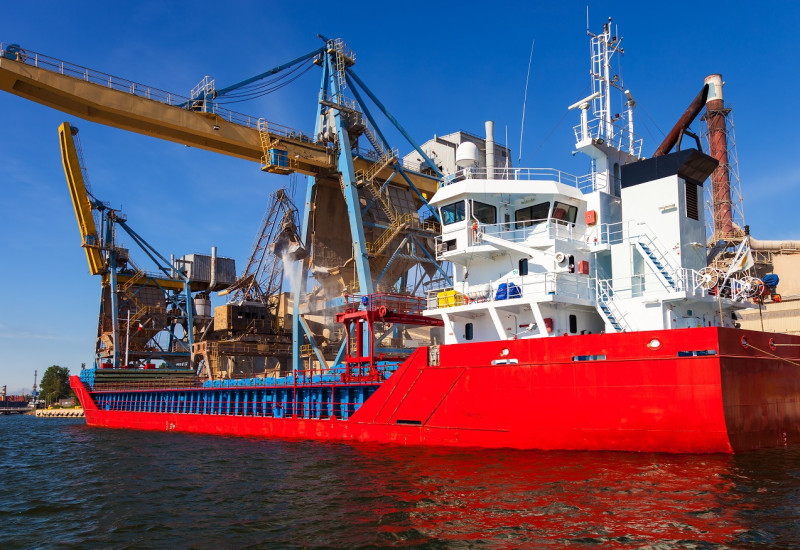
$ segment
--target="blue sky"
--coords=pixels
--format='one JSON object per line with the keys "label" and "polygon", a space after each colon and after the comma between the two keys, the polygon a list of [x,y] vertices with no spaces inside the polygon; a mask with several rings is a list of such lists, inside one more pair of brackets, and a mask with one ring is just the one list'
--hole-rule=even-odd
{"label": "blue sky", "polygon": [[[588,41],[585,34],[586,2],[405,2],[392,5],[373,2],[234,2],[207,5],[145,1],[131,3],[30,1],[21,9],[5,9],[0,20],[0,40],[91,68],[184,95],[207,73],[222,87],[276,66],[320,45],[317,34],[343,38],[356,53],[356,71],[418,142],[459,129],[482,134],[484,119],[495,119],[497,140],[503,143],[506,127],[514,160],[518,154],[522,103],[531,39],[536,39],[526,114],[522,166],[554,167],[578,174],[586,172],[586,161],[572,157],[574,113],[565,114],[567,106],[588,94]],[[77,372],[82,361],[91,364],[98,311],[99,279],[89,276],[59,157],[57,127],[64,120],[78,125],[95,194],[126,212],[131,225],[165,255],[207,251],[213,244],[242,267],[271,192],[291,179],[261,173],[256,164],[93,124],[7,94],[0,94],[0,190],[0,381],[13,392],[31,385],[34,372],[56,363]],[[702,86],[706,74],[723,73],[727,102],[733,107],[746,220],[756,237],[764,239],[800,238],[796,212],[800,183],[792,109],[799,101],[800,77],[793,41],[800,5],[789,2],[724,2],[707,14],[697,2],[593,2],[588,2],[592,29],[597,30],[612,15],[624,39],[623,78],[638,102],[637,132],[645,138],[644,154],[648,156]],[[281,92],[231,108],[309,132],[313,129],[318,73],[314,70]],[[306,181],[300,176],[295,183],[301,193]],[[403,154],[410,148],[393,139]]]}

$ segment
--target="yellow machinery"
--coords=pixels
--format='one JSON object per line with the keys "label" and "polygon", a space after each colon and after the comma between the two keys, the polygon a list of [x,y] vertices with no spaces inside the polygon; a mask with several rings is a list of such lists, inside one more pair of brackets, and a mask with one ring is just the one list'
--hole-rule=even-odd
{"label": "yellow machinery", "polygon": [[69,189],[82,240],[82,245],[85,250],[91,275],[101,274],[105,269],[105,262],[100,251],[100,240],[93,216],[92,207],[87,190],[80,158],[73,137],[73,130],[68,123],[64,122],[59,128],[59,137],[62,160]]}

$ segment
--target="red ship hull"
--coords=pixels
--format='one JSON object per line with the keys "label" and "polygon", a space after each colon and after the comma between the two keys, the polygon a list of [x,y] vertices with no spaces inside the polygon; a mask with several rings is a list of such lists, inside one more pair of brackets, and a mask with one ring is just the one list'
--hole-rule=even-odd
{"label": "red ship hull", "polygon": [[399,444],[554,450],[610,450],[697,453],[729,453],[792,444],[800,441],[800,337],[710,327],[667,331],[575,336],[441,346],[439,365],[429,365],[427,348],[418,349],[348,420],[258,417],[254,416],[137,412],[99,409],[78,376],[70,381],[84,406],[87,423],[92,426],[225,435],[340,441],[364,441]]}

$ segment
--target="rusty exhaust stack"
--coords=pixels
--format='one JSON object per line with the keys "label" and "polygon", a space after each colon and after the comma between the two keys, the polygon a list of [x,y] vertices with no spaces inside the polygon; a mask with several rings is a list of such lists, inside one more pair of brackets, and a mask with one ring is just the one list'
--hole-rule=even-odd
{"label": "rusty exhaust stack", "polygon": [[705,84],[702,90],[694,99],[690,105],[657,149],[653,155],[655,157],[666,155],[674,147],[681,135],[686,131],[702,109],[706,102],[709,92],[709,85]]}
{"label": "rusty exhaust stack", "polygon": [[706,112],[705,116],[708,129],[709,154],[720,163],[711,176],[713,217],[715,240],[730,238],[734,234],[728,156],[727,131],[726,118],[730,110],[725,108],[723,97],[723,82],[720,74],[714,74],[706,77],[705,82],[709,90],[706,106]]}

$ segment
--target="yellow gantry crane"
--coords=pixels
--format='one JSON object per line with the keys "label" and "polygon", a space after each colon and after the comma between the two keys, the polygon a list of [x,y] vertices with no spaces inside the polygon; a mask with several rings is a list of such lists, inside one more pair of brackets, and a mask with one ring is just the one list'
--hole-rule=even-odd
{"label": "yellow gantry crane", "polygon": [[[206,77],[192,92],[192,97],[182,96],[87,68],[11,45],[6,45],[0,58],[0,90],[87,120],[133,132],[260,163],[265,171],[284,174],[294,172],[310,175],[324,174],[336,169],[336,157],[331,147],[295,129],[225,109],[211,100],[226,90],[214,90],[214,81]],[[408,176],[422,192],[433,194],[437,185],[436,178],[408,171]],[[358,158],[354,160],[355,170],[367,170],[375,163],[368,159]],[[268,72],[277,73],[281,68],[317,55],[321,52],[316,51]],[[269,154],[270,150],[286,151],[277,157]],[[387,167],[380,175],[387,177],[393,172]]]}

